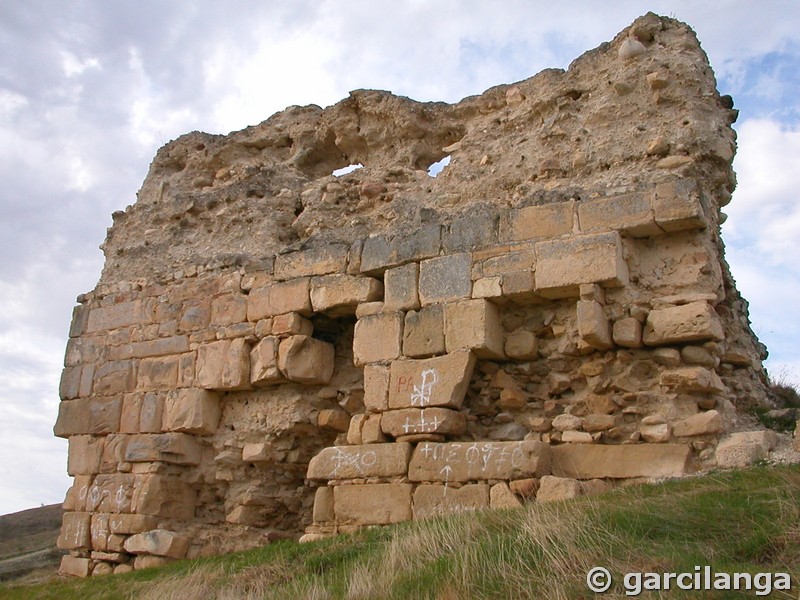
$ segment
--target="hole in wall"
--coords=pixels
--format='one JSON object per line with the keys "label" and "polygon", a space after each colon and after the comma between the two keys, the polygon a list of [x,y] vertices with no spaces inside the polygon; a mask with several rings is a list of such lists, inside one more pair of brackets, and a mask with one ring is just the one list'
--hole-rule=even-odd
{"label": "hole in wall", "polygon": [[363,164],[360,163],[356,164],[352,164],[342,168],[334,170],[332,173],[333,176],[338,177],[348,174],[363,167]]}
{"label": "hole in wall", "polygon": [[445,167],[449,165],[451,160],[451,156],[449,155],[438,161],[434,163],[429,166],[427,171],[429,176],[434,178],[438,176],[442,171]]}

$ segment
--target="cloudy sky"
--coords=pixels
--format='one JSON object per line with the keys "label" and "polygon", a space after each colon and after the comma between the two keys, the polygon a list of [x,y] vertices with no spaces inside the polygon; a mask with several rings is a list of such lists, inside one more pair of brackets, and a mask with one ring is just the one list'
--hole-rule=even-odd
{"label": "cloudy sky", "polygon": [[737,125],[739,148],[735,164],[739,182],[723,232],[733,273],[750,305],[754,330],[770,349],[769,370],[796,382],[800,379],[800,211],[796,190],[800,185],[800,4],[795,0],[640,1],[400,0],[391,3],[366,0],[262,1],[30,0],[0,3],[0,413],[0,514],[61,501],[70,481],[66,475],[66,441],[51,437],[58,405],[58,384],[74,297],[95,287],[104,259],[99,249],[113,212],[131,204],[158,146],[192,129],[221,134],[253,125],[291,104],[330,105],[357,88],[385,89],[420,100],[456,101],[497,84],[524,79],[547,67],[565,67],[579,54],[608,40],[649,9],[692,24],[709,56],[722,93],[732,94],[741,113]]}

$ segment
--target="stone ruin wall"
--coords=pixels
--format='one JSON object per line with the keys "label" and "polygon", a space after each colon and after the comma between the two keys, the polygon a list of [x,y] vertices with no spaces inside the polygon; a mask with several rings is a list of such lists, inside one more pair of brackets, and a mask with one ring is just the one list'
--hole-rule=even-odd
{"label": "stone ruin wall", "polygon": [[[115,214],[103,247],[107,260],[97,289],[78,298],[67,346],[56,435],[70,439],[68,469],[75,482],[67,493],[60,547],[70,549],[61,572],[77,575],[123,572],[172,560],[242,549],[306,531],[306,538],[460,510],[508,506],[595,491],[644,478],[679,476],[697,469],[746,463],[764,456],[771,442],[764,432],[747,433],[743,410],[766,401],[765,350],[749,328],[746,303],[737,292],[724,259],[719,227],[734,188],[735,110],[716,90],[714,76],[691,28],[649,13],[612,40],[576,59],[567,70],[548,70],[517,84],[499,86],[455,104],[421,103],[379,91],[357,91],[331,108],[291,107],[260,124],[223,137],[193,132],[159,149],[135,204]],[[447,155],[452,162],[434,179],[425,170]],[[337,177],[332,171],[357,163],[364,167]]]}

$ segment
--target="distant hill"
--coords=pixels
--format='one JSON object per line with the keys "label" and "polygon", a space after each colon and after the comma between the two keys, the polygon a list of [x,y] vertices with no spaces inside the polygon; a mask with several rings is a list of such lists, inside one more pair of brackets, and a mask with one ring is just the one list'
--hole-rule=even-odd
{"label": "distant hill", "polygon": [[27,510],[0,516],[0,582],[21,577],[41,569],[49,573],[57,570],[63,552],[56,548],[56,543],[59,533],[63,511],[60,503]]}

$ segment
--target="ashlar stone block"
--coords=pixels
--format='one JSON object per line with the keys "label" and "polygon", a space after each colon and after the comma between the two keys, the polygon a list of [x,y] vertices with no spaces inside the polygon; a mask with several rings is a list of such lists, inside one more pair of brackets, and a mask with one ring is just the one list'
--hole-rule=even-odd
{"label": "ashlar stone block", "polygon": [[471,297],[472,287],[471,273],[472,263],[471,255],[467,253],[459,253],[425,260],[420,263],[419,284],[419,294],[420,302],[424,306],[429,304],[447,302]]}
{"label": "ashlar stone block", "polygon": [[419,289],[419,274],[420,268],[418,263],[409,263],[405,265],[387,270],[384,274],[384,285],[385,289],[384,304],[386,312],[414,310],[420,308]]}
{"label": "ashlar stone block", "polygon": [[600,350],[607,350],[613,347],[611,327],[604,311],[603,307],[599,302],[592,300],[579,300],[577,304],[577,318],[578,332],[582,340],[591,347]]}
{"label": "ashlar stone block", "polygon": [[390,371],[389,367],[382,365],[366,365],[364,368],[364,404],[367,411],[372,412],[382,412],[388,409],[388,397],[389,391]]}
{"label": "ashlar stone block", "polygon": [[186,536],[162,529],[157,529],[151,531],[135,534],[130,537],[125,541],[124,546],[125,551],[132,554],[145,554],[175,558],[184,558],[189,544],[189,540]]}
{"label": "ashlar stone block", "polygon": [[419,484],[414,491],[413,500],[413,509],[414,519],[421,519],[446,515],[463,512],[483,509],[489,507],[489,498],[490,488],[486,483],[465,485],[459,488],[447,487],[440,484]]}
{"label": "ashlar stone block", "polygon": [[542,476],[549,473],[550,463],[549,446],[538,441],[527,440],[515,442],[457,442],[441,444],[429,442],[419,443],[413,452],[409,467],[409,480],[424,482],[424,481],[449,483],[491,479],[508,480]]}
{"label": "ashlar stone block", "polygon": [[610,287],[621,287],[627,285],[629,280],[628,268],[623,256],[621,239],[617,232],[575,236],[567,239],[543,241],[536,244],[537,264],[535,279],[537,293],[547,298],[578,297],[581,284],[595,283]]}
{"label": "ashlar stone block", "polygon": [[651,346],[709,340],[724,340],[724,332],[719,318],[713,308],[706,301],[696,301],[682,305],[660,309],[651,310],[648,315],[643,334],[644,343]]}
{"label": "ashlar stone block", "polygon": [[692,449],[687,445],[671,444],[603,445],[599,444],[565,444],[551,447],[552,465],[552,474],[556,476],[579,479],[602,479],[606,478],[623,479],[640,477],[659,478],[682,476],[686,474]]}
{"label": "ashlar stone block", "polygon": [[238,390],[250,388],[250,350],[244,337],[231,340],[222,340],[200,345],[198,349],[195,383],[200,388],[212,390]]}
{"label": "ashlar stone block", "polygon": [[248,297],[247,317],[248,321],[254,322],[265,318],[292,312],[296,312],[309,317],[313,312],[310,296],[310,278],[304,277],[283,282],[271,284],[260,288],[252,289]]}
{"label": "ashlar stone block", "polygon": [[168,431],[182,432],[198,435],[212,435],[217,429],[221,414],[219,395],[202,389],[190,388],[188,389],[179,389],[168,393],[166,403],[166,412],[164,416],[164,428]]}
{"label": "ashlar stone block", "polygon": [[405,483],[384,483],[382,484],[354,485],[340,485],[334,487],[334,510],[336,519],[343,524],[374,525],[390,524],[412,520],[412,497],[413,485]]}
{"label": "ashlar stone block", "polygon": [[278,366],[278,353],[280,342],[279,338],[272,336],[264,337],[264,338],[254,346],[250,354],[251,367],[250,368],[250,375],[251,383],[256,386],[277,384],[286,381]]}
{"label": "ashlar stone block", "polygon": [[391,477],[406,476],[412,448],[409,443],[397,443],[385,444],[377,443],[352,446],[337,446],[325,448],[310,461],[307,473],[307,478],[313,480],[334,480],[376,477]]}
{"label": "ashlar stone block", "polygon": [[98,397],[63,401],[59,403],[59,413],[54,429],[54,435],[58,437],[67,437],[80,434],[103,435],[119,432],[122,408],[122,397],[116,396],[114,397]]}
{"label": "ashlar stone block", "polygon": [[410,311],[406,313],[403,334],[403,355],[408,357],[417,358],[443,354],[446,350],[444,324],[444,309],[442,305],[429,305],[418,311]]}
{"label": "ashlar stone block", "polygon": [[573,229],[574,211],[575,201],[569,201],[533,206],[512,210],[508,216],[507,222],[501,222],[500,241],[515,241],[539,238],[552,238],[572,233]]}
{"label": "ashlar stone block", "polygon": [[324,312],[330,315],[337,316],[348,314],[354,314],[358,304],[380,300],[383,296],[383,285],[378,279],[340,274],[312,278],[310,296],[314,312]]}
{"label": "ashlar stone block", "polygon": [[363,366],[367,364],[392,360],[398,358],[401,354],[404,318],[401,312],[395,313],[384,313],[365,317],[358,320],[355,325],[353,342],[354,360],[356,366]]}
{"label": "ashlar stone block", "polygon": [[200,463],[202,450],[195,437],[184,433],[171,432],[160,434],[143,434],[129,437],[125,453],[125,461],[130,462],[163,462],[182,465],[195,465]]}
{"label": "ashlar stone block", "polygon": [[62,525],[60,534],[57,540],[57,547],[62,549],[77,550],[91,548],[91,513],[85,512],[65,512],[62,517]]}
{"label": "ashlar stone block", "polygon": [[397,360],[392,362],[390,369],[390,379],[388,401],[388,408],[393,409],[409,408],[442,407],[460,409],[476,363],[476,359],[472,352],[462,350],[444,356],[422,360]]}
{"label": "ashlar stone block", "polygon": [[332,344],[305,335],[296,335],[281,341],[278,353],[278,367],[281,373],[288,379],[299,383],[312,384],[323,384],[329,382],[333,374],[335,349]]}
{"label": "ashlar stone block", "polygon": [[647,237],[665,233],[656,223],[655,215],[651,202],[653,196],[652,192],[636,192],[629,194],[588,200],[581,202],[578,206],[578,212],[581,228],[583,232],[610,230],[621,231],[632,237]]}
{"label": "ashlar stone block", "polygon": [[498,359],[504,358],[504,332],[500,321],[499,312],[495,305],[485,299],[474,299],[445,304],[445,339],[447,352],[454,352],[465,349],[472,349],[478,358]]}
{"label": "ashlar stone block", "polygon": [[460,435],[466,431],[466,419],[464,414],[447,408],[432,407],[419,409],[411,408],[396,410],[391,410],[383,413],[381,419],[381,429],[384,434],[397,438],[403,436],[423,434]]}

